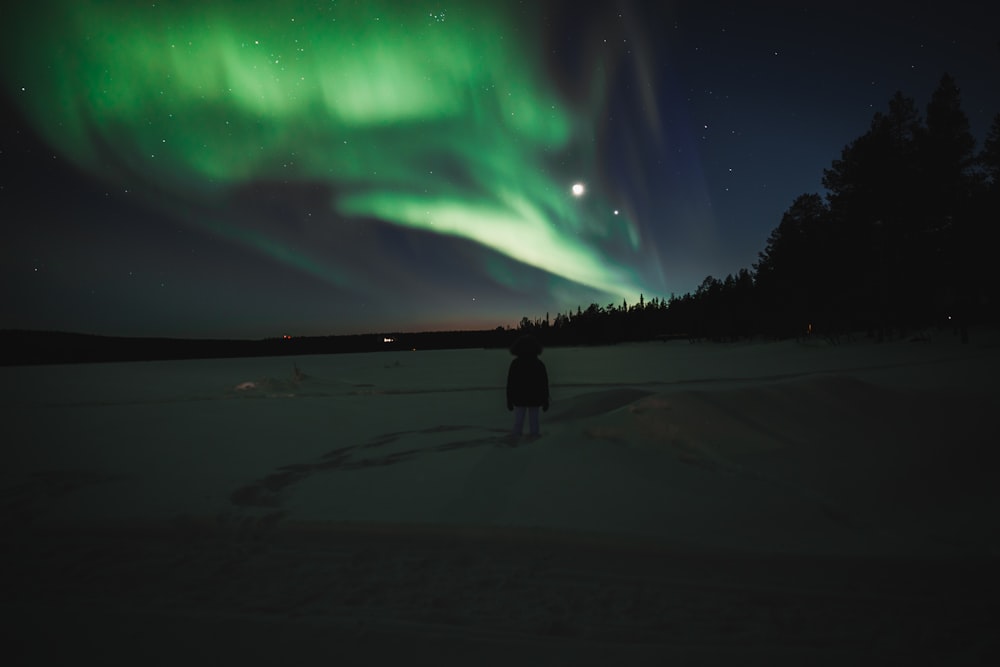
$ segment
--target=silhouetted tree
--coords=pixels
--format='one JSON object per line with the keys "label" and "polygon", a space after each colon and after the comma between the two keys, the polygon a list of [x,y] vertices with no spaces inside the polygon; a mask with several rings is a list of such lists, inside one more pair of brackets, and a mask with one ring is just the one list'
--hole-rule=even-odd
{"label": "silhouetted tree", "polygon": [[977,155],[977,162],[985,177],[985,186],[989,189],[995,191],[1000,190],[1000,112],[994,118],[986,137],[982,151]]}
{"label": "silhouetted tree", "polygon": [[919,280],[911,288],[911,300],[919,290],[930,296],[933,308],[924,307],[924,318],[913,312],[914,320],[926,322],[929,313],[939,318],[949,311],[959,319],[963,337],[967,340],[966,320],[974,297],[971,289],[979,280],[973,240],[982,235],[977,232],[984,222],[974,208],[973,200],[977,185],[975,141],[971,133],[969,120],[961,107],[960,92],[954,80],[947,73],[942,78],[927,107],[927,129],[922,148],[921,163],[926,177],[919,192],[923,214],[916,241],[909,256]]}
{"label": "silhouetted tree", "polygon": [[834,272],[840,272],[829,253],[829,209],[818,194],[804,194],[797,198],[783,216],[779,226],[771,233],[755,267],[760,303],[768,322],[766,326],[768,332],[777,335],[804,331],[826,308],[825,301],[829,299]]}
{"label": "silhouetted tree", "polygon": [[844,148],[840,160],[834,160],[831,168],[824,171],[823,184],[829,191],[828,199],[833,217],[840,228],[838,253],[853,266],[852,272],[845,272],[845,293],[862,312],[862,317],[881,339],[891,324],[898,324],[898,302],[891,297],[899,293],[908,267],[905,258],[912,247],[913,235],[912,225],[921,205],[914,195],[922,180],[918,156],[919,142],[924,130],[914,101],[898,92],[890,99],[888,113],[876,113],[867,133]]}
{"label": "silhouetted tree", "polygon": [[994,252],[993,247],[985,239],[992,238],[995,226],[1000,218],[1000,114],[996,114],[994,118],[985,140],[983,149],[976,159],[982,171],[984,179],[974,207],[977,224],[974,228],[969,230],[968,238],[963,239],[970,264],[980,267],[983,290],[980,306],[984,313],[993,313],[995,318],[1000,309],[997,305],[1000,300],[1000,273],[992,269],[992,263],[986,257]]}

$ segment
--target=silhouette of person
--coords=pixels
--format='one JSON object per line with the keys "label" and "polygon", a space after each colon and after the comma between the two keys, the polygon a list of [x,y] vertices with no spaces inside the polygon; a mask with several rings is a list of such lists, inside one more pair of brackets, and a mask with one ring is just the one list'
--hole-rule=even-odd
{"label": "silhouette of person", "polygon": [[533,336],[525,336],[516,340],[509,351],[516,357],[509,366],[506,389],[507,409],[514,412],[514,422],[512,435],[516,437],[522,434],[526,414],[529,422],[529,433],[533,436],[539,435],[539,407],[546,412],[549,406],[549,390],[547,370],[544,364],[538,357],[543,350],[540,344]]}

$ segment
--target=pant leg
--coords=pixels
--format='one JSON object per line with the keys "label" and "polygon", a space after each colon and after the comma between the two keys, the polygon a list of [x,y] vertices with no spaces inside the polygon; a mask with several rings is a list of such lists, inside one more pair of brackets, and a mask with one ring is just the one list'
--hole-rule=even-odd
{"label": "pant leg", "polygon": [[539,416],[539,412],[540,408],[537,406],[532,406],[527,408],[529,423],[529,431],[531,435],[540,435]]}
{"label": "pant leg", "polygon": [[518,436],[522,434],[526,409],[524,406],[514,406],[514,416],[513,435]]}

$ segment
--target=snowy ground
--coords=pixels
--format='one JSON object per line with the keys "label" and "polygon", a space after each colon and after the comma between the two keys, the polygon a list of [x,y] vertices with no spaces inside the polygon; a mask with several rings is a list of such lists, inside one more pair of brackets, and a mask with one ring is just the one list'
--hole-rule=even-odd
{"label": "snowy ground", "polygon": [[683,342],[545,351],[554,397],[538,440],[510,440],[503,393],[508,353],[478,350],[40,367],[0,368],[5,464],[0,475],[6,617],[16,617],[14,653],[24,665],[87,654],[106,664],[314,662],[440,664],[870,664],[932,662],[991,665],[1000,652],[994,633],[997,617],[1000,489],[996,483],[999,346],[995,333],[981,332],[965,347],[943,332],[928,341],[894,343],[693,345]]}

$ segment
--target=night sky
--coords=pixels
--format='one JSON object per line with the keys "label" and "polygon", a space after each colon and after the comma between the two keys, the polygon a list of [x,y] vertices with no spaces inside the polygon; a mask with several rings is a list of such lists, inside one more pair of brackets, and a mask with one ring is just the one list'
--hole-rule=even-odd
{"label": "night sky", "polygon": [[822,191],[821,174],[899,89],[923,110],[943,73],[954,76],[979,146],[1000,104],[1000,35],[983,2],[604,2],[200,1],[120,2],[33,0],[5,10],[2,25],[2,127],[0,131],[0,327],[122,335],[248,338],[497,327],[572,309],[691,292],[708,274],[721,278],[751,265],[795,196]]}

